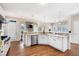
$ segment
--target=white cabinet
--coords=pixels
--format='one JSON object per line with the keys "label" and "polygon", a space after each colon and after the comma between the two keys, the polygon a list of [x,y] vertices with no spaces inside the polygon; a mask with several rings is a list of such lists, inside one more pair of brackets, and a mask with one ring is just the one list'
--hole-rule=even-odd
{"label": "white cabinet", "polygon": [[67,46],[67,37],[65,35],[64,37],[58,36],[52,36],[54,35],[51,36],[49,35],[50,42],[49,45],[59,50],[64,52],[65,51],[66,51],[68,47]]}
{"label": "white cabinet", "polygon": [[46,34],[42,35],[39,35],[38,38],[38,44],[48,44],[48,35],[44,35]]}
{"label": "white cabinet", "polygon": [[63,47],[63,51],[67,51],[65,50],[69,49],[69,45],[70,43],[68,37],[63,37],[63,43],[62,41]]}
{"label": "white cabinet", "polygon": [[26,35],[24,41],[25,39],[24,43],[25,42],[24,44],[26,47],[31,46],[31,35]]}
{"label": "white cabinet", "polygon": [[[58,35],[48,34],[39,34],[38,37],[38,41],[37,39],[38,43],[39,44],[50,45],[51,46],[63,52],[64,52],[68,49],[69,49],[68,43],[70,42],[68,42],[69,38],[68,40],[67,36]],[[32,42],[31,38],[32,40],[31,35],[26,35],[25,44],[27,46],[31,46],[32,44],[32,43],[31,40]],[[36,39],[35,37],[34,39]],[[35,40],[34,42],[36,42]]]}
{"label": "white cabinet", "polygon": [[55,42],[54,43],[53,47],[58,48],[56,49],[62,50],[62,41],[60,37],[53,37],[53,39],[51,39]]}
{"label": "white cabinet", "polygon": [[37,25],[33,25],[33,32],[38,32],[38,26]]}

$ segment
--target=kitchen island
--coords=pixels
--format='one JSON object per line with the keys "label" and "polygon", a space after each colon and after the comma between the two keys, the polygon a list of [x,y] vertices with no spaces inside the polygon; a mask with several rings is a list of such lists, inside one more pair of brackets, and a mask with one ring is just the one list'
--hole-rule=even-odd
{"label": "kitchen island", "polygon": [[[69,49],[70,49],[70,44],[69,35],[62,35],[50,33],[26,33],[25,31],[24,36],[24,45],[27,47],[31,47],[32,45],[39,44],[43,45],[42,44],[44,45],[48,45],[57,49],[63,52],[64,52]],[[33,36],[34,36],[34,37],[33,38]]]}

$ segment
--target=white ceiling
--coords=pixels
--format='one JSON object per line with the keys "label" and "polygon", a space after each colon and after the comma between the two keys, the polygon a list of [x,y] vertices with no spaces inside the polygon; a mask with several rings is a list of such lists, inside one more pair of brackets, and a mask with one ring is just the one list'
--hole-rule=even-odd
{"label": "white ceiling", "polygon": [[63,18],[70,15],[71,14],[76,13],[74,12],[78,12],[79,8],[79,3],[53,3],[42,5],[38,3],[37,4],[35,3],[2,3],[0,4],[7,13],[9,15],[21,17],[25,17],[32,18],[43,21],[48,22],[53,22],[58,21]]}

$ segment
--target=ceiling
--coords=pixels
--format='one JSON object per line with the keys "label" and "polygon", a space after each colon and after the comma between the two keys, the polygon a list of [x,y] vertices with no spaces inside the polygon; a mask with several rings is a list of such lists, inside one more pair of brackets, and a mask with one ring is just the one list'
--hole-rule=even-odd
{"label": "ceiling", "polygon": [[26,17],[33,19],[31,18],[39,20],[46,22],[55,22],[60,20],[72,14],[77,13],[78,13],[79,9],[79,3],[52,3],[46,4],[32,3],[2,3],[0,4],[6,12],[6,14],[12,16],[23,17],[28,18]]}

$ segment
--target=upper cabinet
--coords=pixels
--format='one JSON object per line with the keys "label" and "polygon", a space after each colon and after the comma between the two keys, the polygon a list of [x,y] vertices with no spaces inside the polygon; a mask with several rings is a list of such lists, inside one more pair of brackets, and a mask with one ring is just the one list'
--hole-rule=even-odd
{"label": "upper cabinet", "polygon": [[26,32],[38,32],[38,24],[33,22],[25,22]]}
{"label": "upper cabinet", "polygon": [[33,32],[38,32],[38,26],[39,25],[35,24],[33,26]]}
{"label": "upper cabinet", "polygon": [[64,22],[51,23],[40,23],[28,22],[25,23],[26,31],[29,32],[38,32],[47,33],[45,32],[52,33],[69,33],[69,26],[67,21],[62,21]]}

